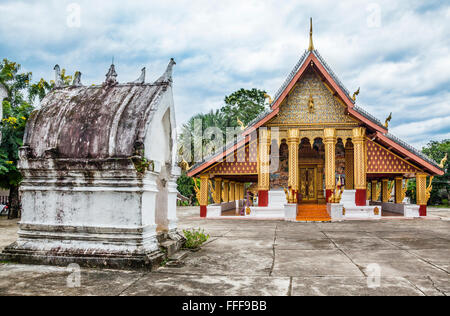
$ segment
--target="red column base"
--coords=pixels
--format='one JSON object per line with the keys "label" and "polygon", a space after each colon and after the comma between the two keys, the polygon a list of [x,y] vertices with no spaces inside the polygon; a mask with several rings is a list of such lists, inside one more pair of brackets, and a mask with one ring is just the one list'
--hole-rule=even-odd
{"label": "red column base", "polygon": [[366,193],[367,195],[367,190],[365,189],[356,189],[355,200],[356,207],[357,206],[366,206],[367,200]]}
{"label": "red column base", "polygon": [[326,199],[326,203],[329,203],[329,200],[332,194],[333,190],[329,189],[326,189],[326,193],[325,197]]}
{"label": "red column base", "polygon": [[422,216],[427,216],[427,205],[420,205],[419,211],[419,215]]}
{"label": "red column base", "polygon": [[258,191],[258,206],[261,207],[267,207],[268,205],[268,190],[260,190],[262,191]]}
{"label": "red column base", "polygon": [[202,218],[206,218],[207,216],[207,206],[200,206],[200,217]]}

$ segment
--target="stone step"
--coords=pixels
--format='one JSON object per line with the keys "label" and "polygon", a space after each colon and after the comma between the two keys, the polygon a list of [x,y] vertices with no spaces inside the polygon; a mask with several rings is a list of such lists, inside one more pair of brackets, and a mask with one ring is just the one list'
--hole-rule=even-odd
{"label": "stone step", "polygon": [[170,257],[175,254],[176,254],[179,249],[179,245],[177,241],[169,240],[167,240],[161,243],[160,244],[161,247],[166,250],[167,256]]}
{"label": "stone step", "polygon": [[177,252],[168,257],[169,260],[172,261],[180,261],[184,259],[188,256],[189,252],[190,251],[183,250],[181,250]]}

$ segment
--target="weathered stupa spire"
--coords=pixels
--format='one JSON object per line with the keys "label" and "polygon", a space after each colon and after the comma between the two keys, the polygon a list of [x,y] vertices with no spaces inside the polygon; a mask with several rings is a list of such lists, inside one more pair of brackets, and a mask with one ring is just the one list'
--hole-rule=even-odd
{"label": "weathered stupa spire", "polygon": [[171,58],[171,59],[164,74],[155,82],[157,83],[168,82],[172,82],[172,80],[173,66],[176,65],[174,58]]}
{"label": "weathered stupa spire", "polygon": [[309,46],[308,50],[311,51],[312,51],[316,48],[314,48],[313,39],[313,32],[312,17],[310,19],[310,31]]}
{"label": "weathered stupa spire", "polygon": [[60,67],[57,63],[54,68],[55,74],[55,87],[58,88],[63,87],[64,83],[61,77],[61,72]]}
{"label": "weathered stupa spire", "polygon": [[117,83],[117,74],[115,70],[114,61],[113,61],[106,76],[105,84],[110,85],[116,85]]}

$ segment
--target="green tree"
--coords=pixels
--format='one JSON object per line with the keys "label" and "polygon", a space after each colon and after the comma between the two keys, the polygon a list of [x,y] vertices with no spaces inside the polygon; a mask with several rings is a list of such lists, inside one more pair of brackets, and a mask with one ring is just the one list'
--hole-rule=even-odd
{"label": "green tree", "polygon": [[[204,137],[193,137],[197,134],[203,135],[208,128],[213,127],[217,127],[222,133],[223,145],[225,145],[227,129],[229,127],[234,128],[239,126],[238,119],[245,125],[249,124],[253,120],[261,113],[265,110],[265,104],[266,92],[262,90],[254,89],[249,90],[241,89],[224,98],[224,105],[220,110],[212,111],[206,114],[196,114],[183,126],[178,140],[180,148],[179,152],[187,164],[191,165],[195,162],[194,158],[198,158],[194,154],[195,148],[202,148],[202,158],[212,154],[213,146],[208,146],[209,142],[214,141],[215,135],[211,140]],[[178,184],[178,189],[180,193],[187,197],[193,196],[193,201],[195,197],[194,183],[182,177]]]}
{"label": "green tree", "polygon": [[[450,182],[449,161],[447,160],[444,165],[444,175],[440,176],[436,176],[433,181],[433,188],[431,192],[430,203],[434,205],[441,204],[443,199],[450,200]],[[447,155],[450,159],[450,139],[446,139],[439,142],[437,141],[430,141],[422,150],[422,152],[434,160],[440,162]]]}
{"label": "green tree", "polygon": [[[2,137],[0,147],[0,187],[6,188],[10,190],[9,200],[10,202],[10,210],[9,217],[14,218],[18,217],[20,207],[19,198],[19,187],[22,177],[17,167],[17,163],[19,159],[18,152],[20,146],[22,146],[22,142],[26,121],[34,107],[27,101],[34,97],[27,92],[30,85],[31,73],[19,73],[20,65],[5,59],[0,63],[0,84],[7,90],[7,97],[2,101],[3,117],[0,126]],[[28,98],[25,97],[28,93]]]}
{"label": "green tree", "polygon": [[184,173],[178,178],[177,182],[178,190],[181,195],[190,199],[191,204],[194,204],[196,199],[196,193],[194,187],[194,180],[190,177],[189,177]]}
{"label": "green tree", "polygon": [[243,122],[244,126],[248,124],[253,120],[261,113],[265,110],[265,106],[266,92],[255,88],[251,89],[252,90],[241,89],[224,98],[225,105],[221,108],[221,112],[224,114],[226,126],[230,127],[234,127],[238,126],[237,119]]}
{"label": "green tree", "polygon": [[[36,99],[42,100],[45,96],[56,84],[52,81],[50,83],[42,79],[38,83],[31,84],[32,72],[20,73],[21,65],[5,59],[0,64],[0,86],[4,87],[7,92],[7,96],[2,103],[3,116],[0,122],[0,128],[2,136],[0,146],[0,187],[5,188],[10,190],[9,198],[10,204],[9,218],[15,218],[19,216],[20,205],[19,194],[19,187],[23,177],[17,167],[19,159],[19,149],[23,144],[23,139],[26,123],[33,109],[33,104]],[[64,68],[61,72],[61,78],[65,84],[70,84],[73,76],[67,76]]]}

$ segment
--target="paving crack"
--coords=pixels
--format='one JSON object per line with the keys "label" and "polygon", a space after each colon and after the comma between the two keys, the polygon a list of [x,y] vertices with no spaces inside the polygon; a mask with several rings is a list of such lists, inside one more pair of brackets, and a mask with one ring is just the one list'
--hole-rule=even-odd
{"label": "paving crack", "polygon": [[288,291],[287,296],[292,296],[293,279],[293,278],[291,275],[290,280]]}
{"label": "paving crack", "polygon": [[276,249],[277,233],[278,225],[276,225],[274,235],[273,248],[272,246],[273,254],[273,260],[269,275],[269,276],[273,276],[272,275],[274,268],[276,256]]}
{"label": "paving crack", "polygon": [[321,231],[321,232],[339,251],[346,257],[359,269],[363,276],[367,277],[369,276],[365,273],[364,268],[354,262],[354,260],[334,242],[334,240],[329,237],[324,231]]}
{"label": "paving crack", "polygon": [[433,287],[434,288],[440,293],[444,296],[448,296],[444,293],[446,292],[444,292],[437,287],[434,282],[430,276],[425,277],[430,281]]}
{"label": "paving crack", "polygon": [[430,265],[436,269],[437,269],[447,274],[449,274],[450,273],[446,270],[431,262],[417,254],[407,249],[401,247],[393,243],[387,239],[381,238],[383,237],[377,237],[380,239],[390,244],[400,250],[404,251],[420,260],[421,261]]}
{"label": "paving crack", "polygon": [[119,293],[117,296],[122,296],[123,294],[124,293],[130,288],[138,282],[142,280],[145,276],[153,272],[147,272],[149,273],[144,273],[140,276],[134,281]]}

